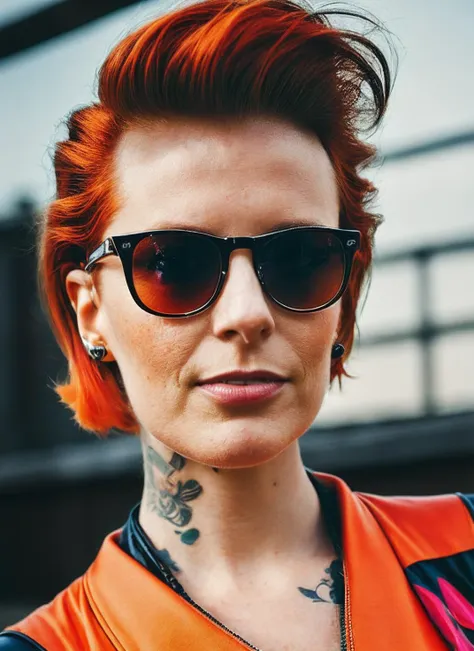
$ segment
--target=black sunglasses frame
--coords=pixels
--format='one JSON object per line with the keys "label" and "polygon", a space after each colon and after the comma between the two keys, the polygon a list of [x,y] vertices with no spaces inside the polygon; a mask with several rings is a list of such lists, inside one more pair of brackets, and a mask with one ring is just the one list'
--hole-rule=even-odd
{"label": "black sunglasses frame", "polygon": [[[337,302],[344,292],[349,280],[355,253],[360,248],[361,236],[360,232],[356,230],[323,227],[317,226],[297,226],[256,236],[234,237],[221,237],[198,231],[178,229],[154,230],[143,232],[112,236],[103,241],[90,255],[85,264],[84,270],[90,273],[98,262],[104,258],[111,255],[118,256],[121,261],[128,288],[136,304],[148,313],[166,318],[183,318],[196,315],[210,307],[217,299],[223,287],[228,270],[230,254],[235,250],[242,249],[248,249],[252,251],[254,268],[261,286],[265,293],[274,303],[292,312],[309,313],[320,311],[327,308]],[[220,254],[221,267],[220,276],[213,295],[204,305],[192,311],[184,313],[172,314],[157,312],[148,307],[142,302],[135,289],[133,278],[133,259],[134,251],[139,242],[148,237],[169,232],[179,234],[192,234],[213,242]],[[266,287],[259,260],[259,253],[263,246],[273,239],[295,231],[314,231],[331,234],[337,238],[341,245],[344,257],[344,270],[342,283],[336,295],[329,301],[320,307],[304,309],[293,308],[282,303],[271,294]]]}

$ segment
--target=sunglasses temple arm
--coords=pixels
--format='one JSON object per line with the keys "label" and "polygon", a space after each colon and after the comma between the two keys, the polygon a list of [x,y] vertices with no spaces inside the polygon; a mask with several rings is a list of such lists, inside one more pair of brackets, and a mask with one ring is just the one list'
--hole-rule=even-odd
{"label": "sunglasses temple arm", "polygon": [[119,255],[113,241],[111,238],[107,238],[99,247],[92,252],[84,268],[85,272],[89,272],[98,261],[103,258],[110,255]]}

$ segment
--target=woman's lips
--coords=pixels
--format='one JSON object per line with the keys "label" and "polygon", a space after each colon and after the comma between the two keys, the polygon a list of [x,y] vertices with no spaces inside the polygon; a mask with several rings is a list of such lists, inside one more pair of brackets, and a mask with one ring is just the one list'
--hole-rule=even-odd
{"label": "woman's lips", "polygon": [[246,384],[233,384],[219,381],[199,384],[199,388],[209,395],[219,403],[229,405],[247,404],[267,400],[277,395],[282,389],[287,382],[284,380],[271,380],[267,381],[256,381]]}

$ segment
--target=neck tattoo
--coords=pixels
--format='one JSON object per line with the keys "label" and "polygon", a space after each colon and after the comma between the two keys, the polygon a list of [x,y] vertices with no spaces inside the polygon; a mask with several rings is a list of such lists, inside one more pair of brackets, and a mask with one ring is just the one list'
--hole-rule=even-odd
{"label": "neck tattoo", "polygon": [[184,482],[177,479],[176,474],[185,467],[186,461],[181,455],[174,453],[170,461],[166,461],[163,456],[150,446],[146,446],[145,459],[145,475],[147,502],[148,508],[170,523],[175,527],[174,532],[180,537],[180,541],[187,545],[193,545],[198,539],[201,533],[195,528],[187,528],[192,519],[193,513],[192,508],[189,503],[199,497],[203,490],[201,485],[196,480],[190,479]]}

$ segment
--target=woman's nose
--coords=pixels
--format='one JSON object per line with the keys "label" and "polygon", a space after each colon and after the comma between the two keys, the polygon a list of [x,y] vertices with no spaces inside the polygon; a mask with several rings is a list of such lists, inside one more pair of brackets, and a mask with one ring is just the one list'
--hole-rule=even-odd
{"label": "woman's nose", "polygon": [[251,252],[241,250],[232,252],[225,282],[220,295],[213,308],[212,314],[214,334],[218,337],[228,339],[239,336],[245,344],[257,343],[259,340],[267,338],[274,330],[275,324],[268,299],[265,295],[255,272]]}

